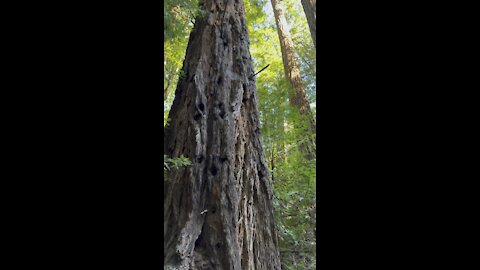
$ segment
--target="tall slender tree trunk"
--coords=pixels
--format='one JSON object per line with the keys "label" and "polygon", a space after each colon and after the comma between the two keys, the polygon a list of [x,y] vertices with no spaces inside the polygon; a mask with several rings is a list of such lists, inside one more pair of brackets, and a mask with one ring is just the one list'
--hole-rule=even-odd
{"label": "tall slender tree trunk", "polygon": [[316,0],[301,0],[302,5],[306,16],[314,46],[316,47]]}
{"label": "tall slender tree trunk", "polygon": [[[280,43],[285,74],[291,85],[292,85],[293,91],[289,91],[289,100],[291,105],[299,110],[300,114],[304,115],[308,119],[310,126],[310,133],[314,134],[316,130],[316,123],[311,110],[306,94],[300,72],[299,66],[296,58],[292,38],[291,40],[290,34],[286,27],[287,23],[281,5],[280,6],[281,0],[271,0],[275,18]],[[315,151],[311,149],[309,150],[310,156],[313,156]],[[315,142],[310,141],[310,145]],[[307,147],[304,143],[303,148]]]}
{"label": "tall slender tree trunk", "polygon": [[183,68],[185,76],[180,77],[170,114],[171,124],[165,129],[164,148],[167,155],[177,157],[183,154],[192,160],[192,165],[169,174],[164,186],[164,269],[220,269],[225,270],[280,269],[280,260],[274,223],[272,199],[273,195],[260,132],[255,78],[248,79],[254,72],[249,47],[243,0],[204,0],[199,4],[206,14],[198,19],[190,36]]}

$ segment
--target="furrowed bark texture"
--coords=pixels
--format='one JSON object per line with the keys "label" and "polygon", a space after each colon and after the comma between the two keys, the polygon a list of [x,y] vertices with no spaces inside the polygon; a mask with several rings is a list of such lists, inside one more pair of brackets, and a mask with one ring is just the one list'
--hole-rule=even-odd
{"label": "furrowed bark texture", "polygon": [[269,180],[267,165],[264,155],[259,123],[255,78],[248,79],[254,72],[251,58],[248,48],[249,44],[243,0],[204,0],[200,5],[206,14],[197,19],[191,34],[183,67],[185,75],[179,81],[170,113],[171,124],[165,129],[164,145],[165,153],[171,157],[177,157],[182,154],[193,160],[191,166],[171,172],[164,186],[164,269],[266,269],[280,269],[280,261],[274,222],[271,184]]}
{"label": "furrowed bark texture", "polygon": [[316,0],[301,0],[302,6],[304,10],[306,16],[314,46],[316,47]]}
{"label": "furrowed bark texture", "polygon": [[[281,4],[281,0],[271,0],[272,5],[277,28],[277,32],[279,37],[285,74],[293,88],[293,92],[289,91],[289,100],[291,105],[299,110],[300,114],[305,115],[310,123],[310,131],[314,134],[316,131],[316,122],[311,110],[306,94],[300,72],[299,66],[295,54],[293,43],[289,32],[286,28],[287,23],[283,11]],[[313,157],[315,150],[306,150],[310,153],[309,155]],[[315,145],[312,140],[310,144]]]}

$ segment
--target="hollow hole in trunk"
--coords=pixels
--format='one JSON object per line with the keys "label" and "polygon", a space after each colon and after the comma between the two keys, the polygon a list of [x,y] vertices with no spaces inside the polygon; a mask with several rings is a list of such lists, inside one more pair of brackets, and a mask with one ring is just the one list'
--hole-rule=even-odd
{"label": "hollow hole in trunk", "polygon": [[211,210],[212,215],[213,214],[216,213],[216,209],[214,206]]}
{"label": "hollow hole in trunk", "polygon": [[194,120],[197,121],[201,118],[201,114],[198,113],[194,115]]}
{"label": "hollow hole in trunk", "polygon": [[258,174],[260,179],[262,179],[264,175],[263,174],[261,170],[258,170]]}
{"label": "hollow hole in trunk", "polygon": [[203,103],[200,103],[198,106],[200,110],[200,111],[204,112],[205,107]]}
{"label": "hollow hole in trunk", "polygon": [[213,173],[211,174],[215,176],[217,173],[217,168],[214,166],[213,165],[210,169],[210,172]]}
{"label": "hollow hole in trunk", "polygon": [[220,249],[221,245],[221,243],[218,243],[214,246],[218,249]]}

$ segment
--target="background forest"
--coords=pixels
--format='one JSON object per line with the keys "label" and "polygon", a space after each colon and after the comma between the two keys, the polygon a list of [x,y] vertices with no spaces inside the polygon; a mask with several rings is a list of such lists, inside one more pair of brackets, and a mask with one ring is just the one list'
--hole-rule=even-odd
{"label": "background forest", "polygon": [[[279,238],[282,269],[316,269],[316,192],[315,133],[311,128],[310,116],[315,115],[316,93],[316,49],[301,0],[272,0],[245,0],[246,17],[250,42],[250,49],[256,72],[268,65],[270,66],[257,75],[258,110],[260,111],[261,132],[274,190],[274,203],[277,229]],[[178,78],[182,75],[181,71],[190,32],[199,13],[197,0],[166,0],[164,6],[164,125],[168,124],[168,114],[174,98]],[[302,114],[292,101],[293,86],[286,75],[277,25],[272,6],[272,1],[283,10],[285,20],[280,22],[289,33],[309,107],[309,116]],[[188,160],[171,160],[167,158],[164,165],[166,170],[179,166],[188,165]]]}

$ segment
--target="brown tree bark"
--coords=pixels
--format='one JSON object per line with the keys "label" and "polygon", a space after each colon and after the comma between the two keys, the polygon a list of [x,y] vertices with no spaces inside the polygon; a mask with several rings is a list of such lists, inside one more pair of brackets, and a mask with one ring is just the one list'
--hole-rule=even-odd
{"label": "brown tree bark", "polygon": [[316,0],[301,0],[302,5],[306,16],[314,46],[316,47]]}
{"label": "brown tree bark", "polygon": [[254,72],[249,47],[243,0],[205,0],[199,4],[205,11],[205,15],[197,19],[189,40],[183,69],[185,74],[179,80],[170,114],[171,123],[165,130],[164,144],[165,154],[171,157],[184,155],[193,161],[191,166],[171,172],[164,186],[164,269],[220,269],[225,270],[280,269],[280,261],[273,215],[272,192],[260,131],[255,78],[248,79]]}
{"label": "brown tree bark", "polygon": [[[283,10],[280,4],[282,0],[271,0],[277,28],[277,32],[279,37],[285,74],[291,85],[292,85],[293,91],[289,91],[289,100],[291,105],[299,110],[300,114],[304,115],[308,120],[311,128],[310,130],[312,134],[315,134],[316,128],[316,122],[311,110],[306,94],[300,72],[299,66],[296,58],[292,38],[291,40],[290,34],[286,27],[287,24]],[[311,148],[309,151],[309,156],[313,157],[315,151]],[[309,148],[304,143],[303,148]],[[314,142],[310,140],[310,144],[314,144]]]}

